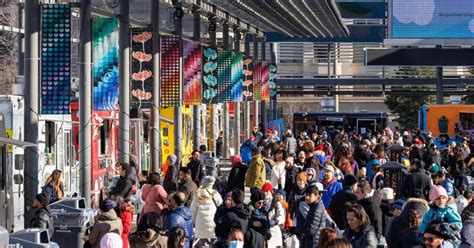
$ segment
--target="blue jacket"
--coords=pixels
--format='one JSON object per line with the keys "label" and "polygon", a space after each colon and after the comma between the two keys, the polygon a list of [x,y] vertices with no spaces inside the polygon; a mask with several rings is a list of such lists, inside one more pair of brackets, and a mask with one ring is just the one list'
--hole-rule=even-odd
{"label": "blue jacket", "polygon": [[[46,193],[45,192],[49,193],[50,197],[49,202],[51,204],[59,200],[57,195],[52,184],[53,183],[48,183],[48,184],[42,187],[42,193]],[[61,187],[62,188],[63,188],[62,184]]]}
{"label": "blue jacket", "polygon": [[184,229],[186,234],[186,242],[185,247],[190,247],[190,241],[192,241],[193,235],[193,223],[192,214],[190,210],[183,205],[182,205],[172,212],[165,222],[165,229],[169,231],[170,230],[175,227],[180,227]]}
{"label": "blue jacket", "polygon": [[454,196],[454,180],[450,178],[446,178],[442,183],[442,187],[446,189],[448,196]]}
{"label": "blue jacket", "polygon": [[329,208],[331,201],[334,195],[339,191],[343,189],[342,183],[338,182],[335,177],[330,183],[327,184],[323,182],[324,190],[327,190],[327,192],[323,192],[322,200],[325,207],[325,208]]}
{"label": "blue jacket", "polygon": [[429,224],[432,220],[441,220],[446,223],[448,223],[455,226],[456,226],[460,231],[462,227],[462,223],[461,218],[457,211],[452,208],[448,206],[442,207],[443,208],[435,207],[431,206],[429,210],[424,216],[422,222],[419,227],[420,233],[424,233]]}
{"label": "blue jacket", "polygon": [[248,165],[251,161],[252,159],[252,151],[253,151],[257,149],[257,145],[255,141],[249,140],[248,140],[244,142],[240,148],[241,157],[243,162],[243,163]]}

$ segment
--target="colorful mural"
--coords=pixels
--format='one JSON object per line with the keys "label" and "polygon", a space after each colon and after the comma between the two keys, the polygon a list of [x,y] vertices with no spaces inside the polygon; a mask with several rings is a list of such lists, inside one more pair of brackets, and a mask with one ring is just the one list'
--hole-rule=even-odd
{"label": "colorful mural", "polygon": [[183,53],[184,60],[183,71],[184,75],[183,84],[183,103],[186,105],[196,105],[201,104],[201,87],[202,65],[202,57],[201,46],[200,42],[194,41],[184,41],[183,48]]}
{"label": "colorful mural", "polygon": [[131,107],[136,108],[151,108],[153,104],[152,94],[153,90],[153,59],[152,28],[131,28],[132,47],[131,60],[132,58],[131,78]]}
{"label": "colorful mural", "polygon": [[231,101],[234,102],[239,102],[243,101],[243,80],[244,76],[243,71],[243,54],[241,53],[233,53],[231,61]]}
{"label": "colorful mural", "polygon": [[182,104],[181,101],[181,93],[180,70],[181,69],[180,62],[180,43],[179,36],[175,35],[165,35],[161,37],[161,82],[161,106],[164,107],[178,106]]}

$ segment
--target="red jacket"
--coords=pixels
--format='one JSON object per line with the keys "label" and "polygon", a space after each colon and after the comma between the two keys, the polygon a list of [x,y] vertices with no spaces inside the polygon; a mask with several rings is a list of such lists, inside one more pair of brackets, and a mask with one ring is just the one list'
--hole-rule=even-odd
{"label": "red jacket", "polygon": [[128,236],[130,232],[132,225],[134,211],[134,207],[133,204],[127,204],[125,203],[122,208],[122,212],[120,218],[121,216],[123,230],[122,233],[123,248],[128,248]]}

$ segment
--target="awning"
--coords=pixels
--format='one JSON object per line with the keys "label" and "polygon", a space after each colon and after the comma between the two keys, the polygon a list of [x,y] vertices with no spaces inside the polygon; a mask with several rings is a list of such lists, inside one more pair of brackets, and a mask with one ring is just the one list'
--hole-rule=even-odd
{"label": "awning", "polygon": [[32,146],[37,146],[37,144],[32,143],[19,140],[7,138],[5,137],[0,137],[0,144],[6,144],[15,146],[24,148]]}

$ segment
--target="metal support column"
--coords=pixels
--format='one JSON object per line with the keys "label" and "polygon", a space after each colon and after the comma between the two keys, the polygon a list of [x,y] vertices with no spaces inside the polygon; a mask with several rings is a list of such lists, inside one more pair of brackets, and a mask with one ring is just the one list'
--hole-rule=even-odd
{"label": "metal support column", "polygon": [[[201,145],[201,105],[193,105],[193,148],[194,150],[198,150],[200,145]],[[195,9],[193,9],[193,40],[195,41],[199,41],[200,43],[201,33],[201,11],[199,7],[195,7]],[[200,6],[200,0],[198,0],[196,5]]]}
{"label": "metal support column", "polygon": [[[229,155],[230,140],[229,127],[229,104],[227,103],[223,103],[223,134],[224,132],[223,141],[223,157],[228,159]],[[222,46],[224,50],[228,50],[230,45],[229,40],[229,25],[226,21],[223,25],[223,42]]]}
{"label": "metal support column", "polygon": [[120,4],[119,33],[119,54],[120,58],[119,73],[119,102],[120,106],[119,119],[119,125],[120,129],[119,136],[119,161],[122,163],[129,163],[129,154],[130,148],[129,146],[130,136],[130,84],[129,80],[130,74],[130,39],[129,16],[129,1],[121,1]]}
{"label": "metal support column", "polygon": [[80,104],[80,109],[79,124],[80,128],[79,135],[79,163],[81,167],[81,179],[80,190],[82,195],[90,206],[92,158],[91,142],[92,130],[91,126],[92,106],[92,52],[91,13],[91,0],[81,0],[80,13],[80,24],[81,32],[79,48],[80,58],[80,96],[79,100]]}
{"label": "metal support column", "polygon": [[[175,144],[174,150],[177,157],[177,162],[179,166],[182,162],[183,136],[183,114],[181,102],[183,89],[180,86],[180,105],[174,107],[174,146]],[[179,44],[180,64],[180,68],[182,68],[183,60],[182,37],[182,19],[185,15],[180,2],[175,3],[174,17],[175,25],[175,31],[174,29],[175,35],[179,35]],[[183,76],[180,70],[180,85],[182,85]]]}
{"label": "metal support column", "polygon": [[[23,43],[24,45],[24,33],[18,33],[18,75],[24,75],[24,48]],[[21,29],[25,28],[24,27],[24,4],[22,3],[18,3],[18,27]]]}
{"label": "metal support column", "polygon": [[[443,75],[443,67],[436,67],[437,84],[436,85],[436,104],[444,104],[444,99],[443,101],[444,96],[443,81],[442,83]],[[438,45],[435,47],[442,50],[442,46]]]}
{"label": "metal support column", "polygon": [[159,28],[160,24],[160,19],[159,15],[160,11],[160,5],[159,0],[152,0],[151,11],[152,24],[153,32],[152,36],[153,48],[153,105],[151,119],[152,117],[151,138],[151,168],[148,168],[153,172],[159,172],[161,169],[161,160],[160,123],[160,100],[161,96],[160,83],[161,76],[160,59],[160,49],[161,49]]}
{"label": "metal support column", "polygon": [[[254,126],[255,127],[259,126],[259,102],[254,100],[253,103],[253,124],[252,131]],[[258,38],[258,37],[255,33],[253,36],[253,49],[254,49],[253,53],[254,69],[256,64],[256,63],[259,58],[258,56],[259,54],[258,49],[259,51]]]}
{"label": "metal support column", "polygon": [[[252,128],[251,127],[251,120],[250,116],[251,102],[247,101],[245,101],[244,103],[243,101],[244,107],[244,140],[248,138],[250,136]],[[249,56],[250,54],[250,33],[245,33],[244,38],[245,42],[244,45],[244,51],[246,56]]]}
{"label": "metal support column", "polygon": [[[234,154],[240,154],[240,149],[239,149],[241,141],[240,142],[241,126],[241,113],[240,102],[234,102]],[[240,53],[240,45],[241,35],[240,31],[238,27],[234,27],[233,31],[234,35],[234,52],[238,53],[239,51]]]}
{"label": "metal support column", "polygon": [[[277,118],[276,107],[276,97],[275,100],[274,99],[273,101],[271,96],[269,103],[269,108],[271,112],[271,119],[270,121],[274,120]],[[276,58],[275,43],[271,43],[270,46],[270,62],[276,64]],[[284,134],[280,134],[280,136],[282,135]]]}
{"label": "metal support column", "polygon": [[[25,78],[25,94],[24,127],[25,133],[24,140],[38,145],[38,134],[39,90],[39,48],[38,50],[40,29],[39,6],[38,0],[25,1]],[[30,222],[34,214],[31,208],[36,195],[38,192],[39,181],[38,154],[38,148],[35,146],[25,148],[24,154],[24,158],[27,164],[24,169],[25,181],[24,179],[25,199],[24,205],[25,213],[25,228],[30,227]]]}
{"label": "metal support column", "polygon": [[[216,105],[214,104],[209,104],[208,107],[208,113],[210,114],[209,118],[210,122],[209,127],[208,148],[209,151],[216,152],[216,148],[217,130],[218,130],[217,123],[217,112]],[[210,17],[209,24],[209,29],[210,45],[212,46],[216,46],[217,44],[216,33],[217,26],[215,17]]]}
{"label": "metal support column", "polygon": [[[266,127],[267,129],[267,121],[266,102],[262,99],[260,108],[261,110],[261,123],[265,129]],[[261,41],[261,60],[264,61],[266,60],[266,45],[265,38],[262,38]]]}
{"label": "metal support column", "polygon": [[[333,63],[333,74],[337,79],[337,64],[338,48],[337,43],[334,44]],[[339,112],[339,94],[335,94],[334,97],[334,112]],[[339,85],[335,85],[335,90],[336,92],[339,91]]]}

